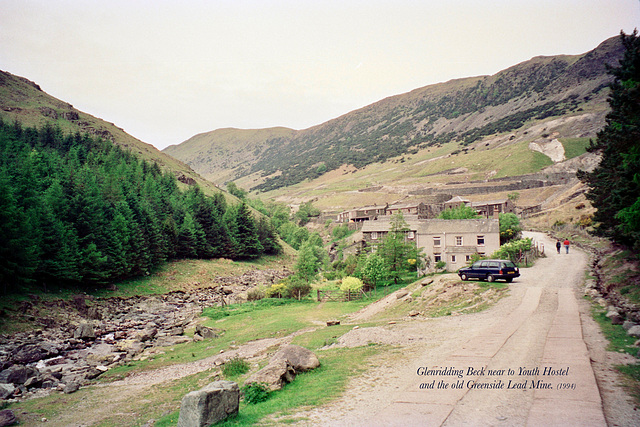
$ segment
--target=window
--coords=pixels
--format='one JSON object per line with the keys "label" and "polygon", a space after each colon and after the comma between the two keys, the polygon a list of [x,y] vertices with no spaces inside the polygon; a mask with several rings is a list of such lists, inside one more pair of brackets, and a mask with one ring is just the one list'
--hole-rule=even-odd
{"label": "window", "polygon": [[441,238],[439,237],[434,237],[434,241],[433,246],[436,247],[440,247],[441,245]]}
{"label": "window", "polygon": [[409,231],[407,234],[407,238],[409,239],[413,239],[415,238],[415,234],[414,231]]}
{"label": "window", "polygon": [[456,246],[462,246],[463,244],[463,237],[461,236],[456,236]]}
{"label": "window", "polygon": [[467,262],[471,261],[471,257],[472,259],[471,255],[466,255],[465,258],[466,262]]}
{"label": "window", "polygon": [[434,260],[436,263],[441,261],[442,259],[440,254],[434,254]]}
{"label": "window", "polygon": [[484,236],[482,235],[478,235],[477,238],[477,245],[480,246],[484,246],[485,242]]}
{"label": "window", "polygon": [[451,255],[451,261],[452,263],[456,263],[456,255]]}
{"label": "window", "polygon": [[378,233],[374,231],[375,232],[371,232],[371,240],[377,240],[378,238]]}

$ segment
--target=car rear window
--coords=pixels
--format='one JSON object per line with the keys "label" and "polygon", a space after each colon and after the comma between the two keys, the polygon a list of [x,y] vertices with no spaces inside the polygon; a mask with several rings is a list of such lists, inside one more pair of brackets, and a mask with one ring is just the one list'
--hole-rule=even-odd
{"label": "car rear window", "polygon": [[516,267],[514,263],[509,261],[503,263],[503,267],[510,268],[514,268]]}

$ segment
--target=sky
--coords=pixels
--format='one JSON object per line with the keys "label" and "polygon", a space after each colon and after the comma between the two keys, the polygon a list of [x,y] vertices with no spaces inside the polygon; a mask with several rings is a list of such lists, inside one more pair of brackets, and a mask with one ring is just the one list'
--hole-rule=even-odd
{"label": "sky", "polygon": [[44,91],[85,112],[118,125],[136,138],[162,149],[184,141],[196,134],[226,127],[249,129],[283,126],[295,129],[307,129],[382,99],[428,85],[464,77],[490,75],[535,56],[585,53],[622,30],[629,33],[640,25],[640,0],[313,0],[0,0],[0,69],[38,83]]}

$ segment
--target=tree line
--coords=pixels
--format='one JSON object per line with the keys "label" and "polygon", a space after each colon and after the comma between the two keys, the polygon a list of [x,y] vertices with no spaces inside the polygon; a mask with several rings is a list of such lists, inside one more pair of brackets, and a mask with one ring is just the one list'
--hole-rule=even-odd
{"label": "tree line", "polygon": [[30,284],[69,286],[90,286],[104,284],[147,273],[167,260],[182,258],[217,258],[248,259],[281,252],[276,230],[266,218],[255,219],[248,204],[228,205],[222,192],[208,198],[196,184],[182,191],[174,175],[107,141],[82,134],[65,135],[59,128],[48,126],[39,129],[22,127],[19,123],[5,123],[0,118],[0,280],[5,292]]}
{"label": "tree line", "polygon": [[610,86],[611,92],[608,100],[611,110],[606,118],[606,126],[598,133],[595,141],[591,141],[588,151],[602,154],[600,164],[591,172],[579,171],[578,177],[589,186],[587,197],[597,210],[593,218],[595,223],[594,230],[597,235],[603,236],[634,249],[636,253],[640,253],[640,38],[636,29],[631,35],[621,34],[621,40],[625,50],[623,58],[619,62],[619,67],[609,67],[609,72],[614,76],[614,80]]}

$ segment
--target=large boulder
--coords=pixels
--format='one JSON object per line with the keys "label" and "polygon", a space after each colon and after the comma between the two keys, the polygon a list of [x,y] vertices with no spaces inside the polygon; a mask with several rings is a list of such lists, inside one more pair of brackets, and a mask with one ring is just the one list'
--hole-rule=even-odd
{"label": "large boulder", "polygon": [[96,335],[94,330],[92,326],[88,323],[81,323],[77,328],[74,333],[74,338],[77,339],[86,340],[95,339]]}
{"label": "large boulder", "polygon": [[295,369],[286,361],[281,359],[277,360],[272,359],[269,364],[249,377],[245,382],[245,384],[254,383],[265,383],[271,391],[280,390],[286,383],[291,382],[295,379],[296,373]]}
{"label": "large boulder", "polygon": [[177,427],[204,427],[225,419],[230,416],[238,413],[240,392],[237,383],[229,381],[216,381],[199,390],[191,392],[184,396],[182,400]]}
{"label": "large boulder", "polygon": [[24,384],[29,378],[38,376],[39,372],[36,368],[19,365],[14,365],[3,371],[0,374],[0,383]]}
{"label": "large boulder", "polygon": [[214,330],[205,326],[199,324],[199,325],[196,326],[196,329],[194,333],[194,338],[198,337],[198,336],[203,339],[214,339],[218,337],[218,336]]}
{"label": "large boulder", "polygon": [[6,409],[0,411],[0,427],[10,426],[12,425],[17,424],[18,421],[15,415],[11,410]]}
{"label": "large boulder", "polygon": [[12,384],[0,384],[0,400],[9,398],[12,396],[16,389],[14,385]]}
{"label": "large boulder", "polygon": [[15,363],[26,364],[53,357],[59,354],[60,350],[56,344],[46,341],[38,343],[26,343],[16,348],[12,353],[11,358]]}
{"label": "large boulder", "polygon": [[306,348],[296,345],[290,344],[280,349],[273,357],[270,361],[284,360],[298,372],[302,372],[314,369],[320,366],[320,362],[315,354]]}

